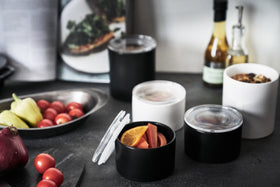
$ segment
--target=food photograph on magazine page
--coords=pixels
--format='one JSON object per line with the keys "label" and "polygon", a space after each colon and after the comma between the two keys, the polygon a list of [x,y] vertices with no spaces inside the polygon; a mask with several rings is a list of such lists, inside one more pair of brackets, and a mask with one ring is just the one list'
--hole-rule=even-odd
{"label": "food photograph on magazine page", "polygon": [[[81,75],[80,78],[84,76],[101,77],[100,79],[104,79],[108,78],[109,66],[109,62],[107,49],[107,45],[110,39],[121,37],[125,32],[125,1],[123,0],[112,1],[108,0],[69,0],[64,6],[61,12],[60,21],[60,47],[59,51],[62,62],[62,70],[60,70],[60,74],[61,79],[67,79],[75,77],[73,74]],[[107,82],[104,80],[100,82]]]}

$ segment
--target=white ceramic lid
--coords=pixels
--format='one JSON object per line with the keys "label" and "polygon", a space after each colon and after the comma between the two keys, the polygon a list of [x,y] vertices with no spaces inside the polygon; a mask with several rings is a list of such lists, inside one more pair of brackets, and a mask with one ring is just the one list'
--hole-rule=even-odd
{"label": "white ceramic lid", "polygon": [[232,131],[236,129],[241,126],[243,122],[243,118],[240,112],[235,109],[234,108],[220,105],[205,104],[207,105],[201,105],[190,108],[185,114],[184,118],[187,125],[195,129],[203,132],[218,133],[222,133]]}
{"label": "white ceramic lid", "polygon": [[183,100],[186,96],[186,92],[183,86],[175,82],[164,80],[154,80],[152,81],[148,81],[141,83],[137,85],[133,88],[133,94],[134,98],[144,103],[152,105],[168,105],[177,103]]}

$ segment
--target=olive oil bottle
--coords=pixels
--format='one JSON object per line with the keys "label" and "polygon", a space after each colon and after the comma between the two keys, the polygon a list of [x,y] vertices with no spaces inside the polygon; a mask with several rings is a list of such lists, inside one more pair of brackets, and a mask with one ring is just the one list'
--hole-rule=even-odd
{"label": "olive oil bottle", "polygon": [[229,47],[226,36],[226,18],[227,4],[227,0],[214,0],[214,29],[209,43],[206,49],[204,59],[205,60],[203,69],[203,73],[202,77],[204,84],[210,87],[222,87],[223,79],[223,73],[226,66],[227,52],[227,51]]}
{"label": "olive oil bottle", "polygon": [[244,32],[245,28],[242,24],[242,18],[243,10],[243,6],[236,6],[236,8],[238,11],[238,24],[237,24],[232,27],[232,44],[230,48],[227,53],[226,67],[235,64],[244,63],[248,63],[248,55],[246,47],[244,43]]}

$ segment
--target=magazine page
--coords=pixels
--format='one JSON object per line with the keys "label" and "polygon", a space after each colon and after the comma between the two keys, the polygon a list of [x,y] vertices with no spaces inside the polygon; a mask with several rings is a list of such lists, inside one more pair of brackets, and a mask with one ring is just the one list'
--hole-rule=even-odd
{"label": "magazine page", "polygon": [[9,64],[15,68],[15,72],[9,79],[9,81],[44,81],[56,79],[57,41],[57,27],[58,5],[58,0],[49,0],[45,1],[33,0],[1,0],[0,9],[0,54],[7,57],[9,61]]}
{"label": "magazine page", "polygon": [[80,81],[109,83],[109,61],[107,47],[108,42],[113,38],[121,36],[125,31],[125,0],[71,0],[65,5],[63,7],[60,18],[60,44],[59,53],[61,57],[61,63],[58,63],[58,78],[63,80]]}
{"label": "magazine page", "polygon": [[57,62],[58,78],[58,79],[67,81],[84,82],[104,83],[108,83],[110,82],[109,73],[105,73],[95,74],[78,71],[67,65],[65,63],[60,57]]}

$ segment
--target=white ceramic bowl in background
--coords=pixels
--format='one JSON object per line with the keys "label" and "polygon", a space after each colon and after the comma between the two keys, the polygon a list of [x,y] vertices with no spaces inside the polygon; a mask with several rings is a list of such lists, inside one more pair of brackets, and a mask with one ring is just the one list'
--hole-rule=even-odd
{"label": "white ceramic bowl in background", "polygon": [[[242,114],[244,118],[244,122],[243,126],[242,135],[243,138],[253,139],[265,137],[269,135],[273,132],[274,128],[277,99],[278,85],[279,73],[272,68],[265,65],[252,63],[246,64],[238,64],[230,66],[224,70],[223,91],[223,105],[231,106],[239,110]],[[271,81],[266,83],[248,83],[234,80],[231,76],[241,73],[254,73],[258,75],[260,74],[265,76],[271,79]]]}
{"label": "white ceramic bowl in background", "polygon": [[162,123],[167,125],[175,131],[183,127],[184,121],[186,91],[183,86],[177,83],[171,81],[159,80],[154,80],[141,83],[137,85],[133,88],[132,105],[132,117],[133,121],[153,121]]}

